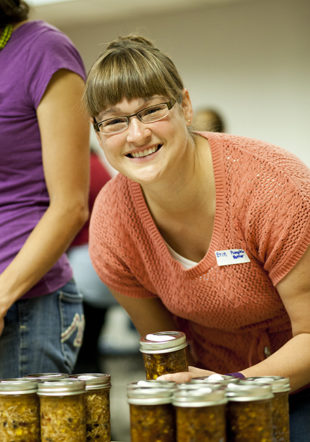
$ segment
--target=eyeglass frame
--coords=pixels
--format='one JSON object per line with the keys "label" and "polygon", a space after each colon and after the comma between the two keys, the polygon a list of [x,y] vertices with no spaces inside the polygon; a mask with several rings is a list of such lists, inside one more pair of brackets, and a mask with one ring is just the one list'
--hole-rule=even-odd
{"label": "eyeglass frame", "polygon": [[[168,114],[168,113],[164,116],[156,120],[145,123],[142,120],[140,115],[139,114],[146,111],[146,110],[163,104],[167,105],[168,111],[169,112],[175,104],[176,100],[172,99],[167,102],[158,103],[151,106],[146,107],[135,113],[125,116],[120,116],[107,119],[97,122],[95,118],[92,120],[94,120],[93,124],[96,131],[102,133],[102,134],[111,135],[118,134],[123,132],[128,128],[130,123],[130,119],[133,117],[137,117],[139,121],[143,123],[144,124],[151,124],[161,120],[161,119],[165,118]],[[119,118],[125,118],[127,121],[127,126],[123,129],[120,131],[113,132],[107,133],[108,132],[103,132],[100,130],[100,126],[105,122],[116,119],[118,119]]]}

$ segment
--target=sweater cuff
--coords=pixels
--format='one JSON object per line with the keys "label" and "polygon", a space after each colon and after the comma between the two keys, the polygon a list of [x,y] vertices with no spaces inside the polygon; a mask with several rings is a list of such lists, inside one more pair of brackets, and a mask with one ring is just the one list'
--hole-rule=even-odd
{"label": "sweater cuff", "polygon": [[227,373],[226,375],[241,379],[245,379],[245,377],[242,373],[238,372],[233,372],[235,373]]}

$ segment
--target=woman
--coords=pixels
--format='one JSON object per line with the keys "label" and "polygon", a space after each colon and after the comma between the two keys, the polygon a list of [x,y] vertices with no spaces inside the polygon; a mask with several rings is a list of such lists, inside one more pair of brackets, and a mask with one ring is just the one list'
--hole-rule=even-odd
{"label": "woman", "polygon": [[1,155],[0,170],[0,331],[0,377],[17,377],[36,372],[71,372],[82,340],[83,328],[82,300],[72,280],[72,272],[64,252],[88,217],[89,121],[81,102],[84,86],[85,70],[80,56],[70,40],[57,29],[41,21],[28,21],[28,7],[25,2],[17,0],[0,0],[0,28],[1,32],[0,69],[1,73],[0,92],[0,151]]}
{"label": "woman", "polygon": [[[86,101],[98,139],[107,159],[120,173],[108,183],[97,198],[90,224],[90,253],[97,273],[109,287],[118,301],[128,312],[141,335],[162,330],[180,329],[186,333],[191,345],[193,364],[188,373],[171,374],[170,379],[181,381],[214,372],[223,373],[238,372],[236,376],[253,376],[276,375],[289,377],[294,392],[310,383],[310,342],[310,280],[309,275],[310,243],[310,171],[296,157],[279,148],[261,141],[226,134],[207,132],[191,132],[192,107],[189,95],[172,61],[143,37],[129,36],[113,41],[91,69],[86,86]],[[306,428],[310,406],[309,394],[307,390],[292,396],[292,440],[296,441]]]}

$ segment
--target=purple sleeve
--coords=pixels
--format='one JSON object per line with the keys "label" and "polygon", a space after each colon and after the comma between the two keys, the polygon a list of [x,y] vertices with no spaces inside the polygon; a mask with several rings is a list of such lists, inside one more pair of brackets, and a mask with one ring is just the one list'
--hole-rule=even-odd
{"label": "purple sleeve", "polygon": [[34,43],[29,49],[28,64],[26,71],[28,79],[28,82],[26,78],[25,84],[28,85],[28,95],[32,102],[35,109],[37,108],[48,85],[53,75],[60,69],[66,69],[76,73],[85,80],[86,75],[82,59],[74,45],[67,36],[56,29],[52,28],[47,28]]}

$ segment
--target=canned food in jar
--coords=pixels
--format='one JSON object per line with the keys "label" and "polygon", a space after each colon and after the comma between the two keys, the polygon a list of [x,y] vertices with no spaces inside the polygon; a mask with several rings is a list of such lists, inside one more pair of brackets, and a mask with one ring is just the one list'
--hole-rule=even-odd
{"label": "canned food in jar", "polygon": [[86,391],[85,395],[86,421],[86,441],[110,442],[111,438],[110,407],[110,392],[111,384],[110,380],[111,378],[110,374],[96,373],[77,374],[75,378],[85,381],[85,387]]}
{"label": "canned food in jar", "polygon": [[175,412],[172,403],[172,390],[169,388],[154,388],[143,387],[139,388],[129,388],[127,392],[128,401],[130,408],[130,428],[131,442],[152,442],[156,441],[165,442],[175,442]]}
{"label": "canned food in jar", "polygon": [[289,378],[285,377],[275,376],[265,376],[263,377],[251,377],[239,382],[245,383],[266,384],[270,385],[274,396],[272,400],[272,419],[273,433],[274,441],[279,442],[290,442],[289,419],[289,397],[290,385]]}
{"label": "canned food in jar", "polygon": [[64,379],[60,380],[49,380],[38,383],[38,394],[40,398],[41,439],[41,442],[85,442],[86,437],[85,402],[84,398],[85,390],[85,382],[77,379]]}
{"label": "canned food in jar", "polygon": [[240,381],[239,383],[231,383],[226,386],[226,395],[228,400],[227,409],[227,420],[228,440],[231,442],[273,442],[272,423],[272,402],[273,394],[270,385],[242,385]]}
{"label": "canned food in jar", "polygon": [[39,404],[38,398],[36,393],[37,389],[37,384],[29,380],[15,378],[15,379],[0,380],[0,440],[4,442],[8,442],[12,441],[17,442],[32,442],[40,440]]}
{"label": "canned food in jar", "polygon": [[180,372],[184,371],[188,371],[187,350],[187,343],[185,334],[183,332],[175,331],[164,331],[146,335],[140,339],[140,350],[143,354],[144,365],[146,373],[146,379],[149,380],[156,379],[163,374]]}
{"label": "canned food in jar", "polygon": [[198,386],[198,384],[193,384],[190,389],[181,388],[176,390],[173,395],[173,404],[176,409],[176,424],[177,442],[225,442],[226,438],[226,405],[227,401],[224,389],[214,388],[206,386]]}

